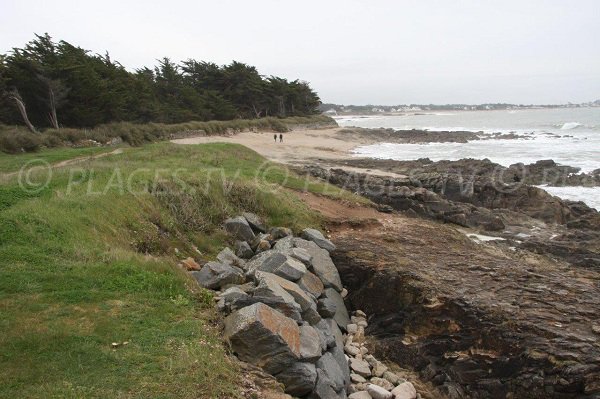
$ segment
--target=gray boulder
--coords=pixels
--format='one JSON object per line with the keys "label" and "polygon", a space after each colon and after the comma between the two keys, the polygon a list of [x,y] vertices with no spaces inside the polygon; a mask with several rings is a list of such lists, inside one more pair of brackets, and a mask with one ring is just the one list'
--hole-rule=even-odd
{"label": "gray boulder", "polygon": [[257,303],[232,313],[225,320],[224,336],[240,359],[260,367],[270,374],[276,374],[294,365],[300,356],[300,332],[296,322],[277,311],[262,303]]}
{"label": "gray boulder", "polygon": [[207,262],[200,271],[195,271],[191,272],[192,275],[202,287],[210,289],[217,289],[228,284],[244,284],[245,278],[242,270],[234,266],[224,264],[217,262]]}
{"label": "gray boulder", "polygon": [[333,318],[341,329],[346,332],[347,327],[350,322],[350,317],[346,308],[344,301],[339,292],[332,288],[326,288],[324,292],[325,297],[330,300],[335,304],[335,313]]}
{"label": "gray boulder", "polygon": [[273,274],[264,272],[257,271],[255,277],[257,284],[253,294],[253,300],[256,301],[262,302],[278,310],[288,317],[298,321],[302,320],[301,314],[302,310],[300,305],[295,301],[294,297],[283,288],[280,284],[280,280],[287,281]]}
{"label": "gray boulder", "polygon": [[263,271],[275,274],[285,279],[292,281],[298,281],[307,271],[306,267],[300,262],[290,257],[278,252],[274,252],[268,257],[258,266],[257,270]]}
{"label": "gray boulder", "polygon": [[249,244],[245,241],[236,241],[235,246],[235,254],[240,258],[245,259],[249,259],[253,257],[254,253]]}
{"label": "gray boulder", "polygon": [[347,397],[349,398],[347,399],[372,399],[371,395],[366,391],[359,391],[357,392],[353,393]]}
{"label": "gray boulder", "polygon": [[330,327],[330,323],[326,320],[322,319],[322,320],[315,324],[314,326],[319,334],[320,339],[323,352],[327,350],[327,348],[333,348],[336,344],[336,338]]}
{"label": "gray boulder", "polygon": [[276,376],[276,379],[285,386],[285,392],[291,395],[300,397],[309,394],[315,386],[317,375],[316,368],[314,364],[301,362],[303,363],[296,363]]}
{"label": "gray boulder", "polygon": [[298,238],[294,238],[293,242],[296,247],[304,249],[312,256],[312,270],[322,281],[325,287],[330,287],[334,288],[339,292],[341,292],[343,288],[339,273],[330,256],[329,252],[319,247],[313,242]]}
{"label": "gray boulder", "polygon": [[329,239],[325,238],[321,232],[315,229],[307,228],[302,231],[301,237],[316,244],[320,247],[330,252],[334,251],[336,248],[335,246]]}
{"label": "gray boulder", "polygon": [[[300,307],[302,313],[310,308],[316,307],[316,305],[312,298],[296,284],[286,279],[271,273],[261,271],[256,273],[262,281],[268,279],[272,285],[276,284],[288,293]],[[256,289],[255,294],[256,296]]]}
{"label": "gray boulder", "polygon": [[286,250],[284,253],[298,260],[303,263],[306,267],[311,267],[312,265],[312,256],[305,249],[299,248],[293,248]]}
{"label": "gray boulder", "polygon": [[344,340],[343,335],[338,325],[335,320],[331,319],[323,319],[327,323],[335,341],[335,346],[337,346],[341,348],[343,348],[344,344]]}
{"label": "gray boulder", "polygon": [[330,382],[332,387],[335,392],[339,392],[345,389],[346,384],[345,379],[344,373],[340,368],[338,363],[330,352],[326,352],[316,363],[317,370],[323,371],[325,375]]}
{"label": "gray boulder", "polygon": [[320,341],[319,334],[315,328],[308,325],[303,325],[299,327],[300,331],[300,359],[311,363],[316,361],[320,358],[322,354],[322,350]]}
{"label": "gray boulder", "polygon": [[273,248],[277,250],[277,251],[284,252],[289,250],[293,248],[293,238],[295,238],[291,235],[285,237],[280,239],[274,244]]}
{"label": "gray boulder", "polygon": [[337,307],[336,308],[336,303],[331,299],[327,297],[318,300],[317,304],[317,308],[320,315],[324,318],[331,318],[335,316]]}
{"label": "gray boulder", "polygon": [[315,386],[313,392],[307,397],[310,399],[346,399],[346,393],[344,392],[339,393],[335,391],[333,387],[334,383],[330,381],[327,374],[322,369],[317,369],[317,378]]}
{"label": "gray boulder", "polygon": [[254,239],[255,235],[252,229],[244,217],[238,216],[238,217],[227,219],[224,223],[225,230],[239,240],[251,242]]}
{"label": "gray boulder", "polygon": [[342,346],[337,346],[337,345],[329,350],[329,351],[337,363],[342,373],[344,380],[344,385],[347,390],[350,385],[351,381],[350,376],[350,370],[347,359]]}
{"label": "gray boulder", "polygon": [[221,263],[226,264],[237,267],[243,269],[245,261],[237,256],[230,248],[226,247],[216,255],[217,260]]}
{"label": "gray boulder", "polygon": [[367,387],[367,391],[371,396],[374,399],[393,399],[394,395],[390,392],[387,390],[377,385],[373,384],[368,384]]}
{"label": "gray boulder", "polygon": [[244,212],[242,215],[246,220],[250,226],[254,231],[262,233],[266,233],[267,229],[265,225],[262,221],[260,217],[253,213],[248,212]]}
{"label": "gray boulder", "polygon": [[291,229],[283,227],[272,227],[269,232],[274,240],[277,240],[288,236],[292,236],[293,234],[291,230]]}

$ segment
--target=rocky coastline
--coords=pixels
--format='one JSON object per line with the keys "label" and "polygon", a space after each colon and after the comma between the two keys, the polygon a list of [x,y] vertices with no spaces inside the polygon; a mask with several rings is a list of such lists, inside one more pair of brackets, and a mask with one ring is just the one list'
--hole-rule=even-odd
{"label": "rocky coastline", "polygon": [[420,397],[412,383],[399,376],[372,355],[366,345],[365,330],[368,326],[367,315],[360,310],[348,311],[344,299],[349,293],[343,286],[339,273],[330,255],[337,247],[317,229],[304,229],[299,237],[295,237],[290,229],[283,227],[267,228],[255,214],[245,213],[241,216],[224,221],[224,229],[236,239],[235,249],[225,248],[210,262],[201,267],[191,258],[181,264],[203,288],[215,290],[218,310],[225,316],[223,335],[235,355],[242,361],[258,367],[284,385],[286,393],[295,397],[318,399],[414,399]]}

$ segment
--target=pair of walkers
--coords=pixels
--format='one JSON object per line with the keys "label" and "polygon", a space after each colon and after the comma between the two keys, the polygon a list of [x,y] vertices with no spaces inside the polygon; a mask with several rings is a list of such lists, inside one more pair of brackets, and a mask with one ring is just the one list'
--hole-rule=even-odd
{"label": "pair of walkers", "polygon": [[[279,142],[282,142],[283,138],[283,135],[281,134],[279,134]],[[277,142],[277,134],[274,134],[274,141]]]}

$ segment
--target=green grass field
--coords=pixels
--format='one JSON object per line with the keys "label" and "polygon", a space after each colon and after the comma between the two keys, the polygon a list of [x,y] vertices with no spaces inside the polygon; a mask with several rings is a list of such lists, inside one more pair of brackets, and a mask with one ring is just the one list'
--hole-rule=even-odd
{"label": "green grass field", "polygon": [[[49,182],[43,187],[20,186],[17,174],[5,178],[0,187],[0,398],[218,398],[236,398],[237,366],[226,354],[215,325],[211,293],[201,289],[176,266],[178,258],[193,256],[200,260],[208,260],[230,240],[219,227],[225,218],[247,210],[258,213],[273,225],[284,225],[297,229],[321,224],[320,219],[287,188],[323,192],[338,198],[364,202],[355,196],[287,172],[285,168],[267,162],[257,154],[242,146],[222,144],[185,146],[163,143],[126,149],[121,153],[53,169],[49,179],[46,170],[31,172],[28,182]],[[34,155],[50,162],[89,155],[92,150],[59,150],[47,151]],[[0,157],[2,173],[19,170],[32,155],[4,156]]]}

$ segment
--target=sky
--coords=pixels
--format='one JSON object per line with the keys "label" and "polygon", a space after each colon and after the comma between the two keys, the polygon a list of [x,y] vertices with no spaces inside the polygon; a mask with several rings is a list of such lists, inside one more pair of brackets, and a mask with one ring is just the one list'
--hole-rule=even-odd
{"label": "sky", "polygon": [[166,56],[177,61],[191,58],[224,64],[236,60],[256,66],[262,74],[309,81],[324,102],[343,104],[422,104],[507,102],[527,104],[576,103],[600,99],[600,0],[488,0],[342,1],[210,0],[131,1],[39,0],[0,0],[0,52],[4,53],[15,47],[21,47],[37,34],[49,33],[55,40],[64,40],[97,53],[108,53],[129,70],[156,64],[156,59]]}

